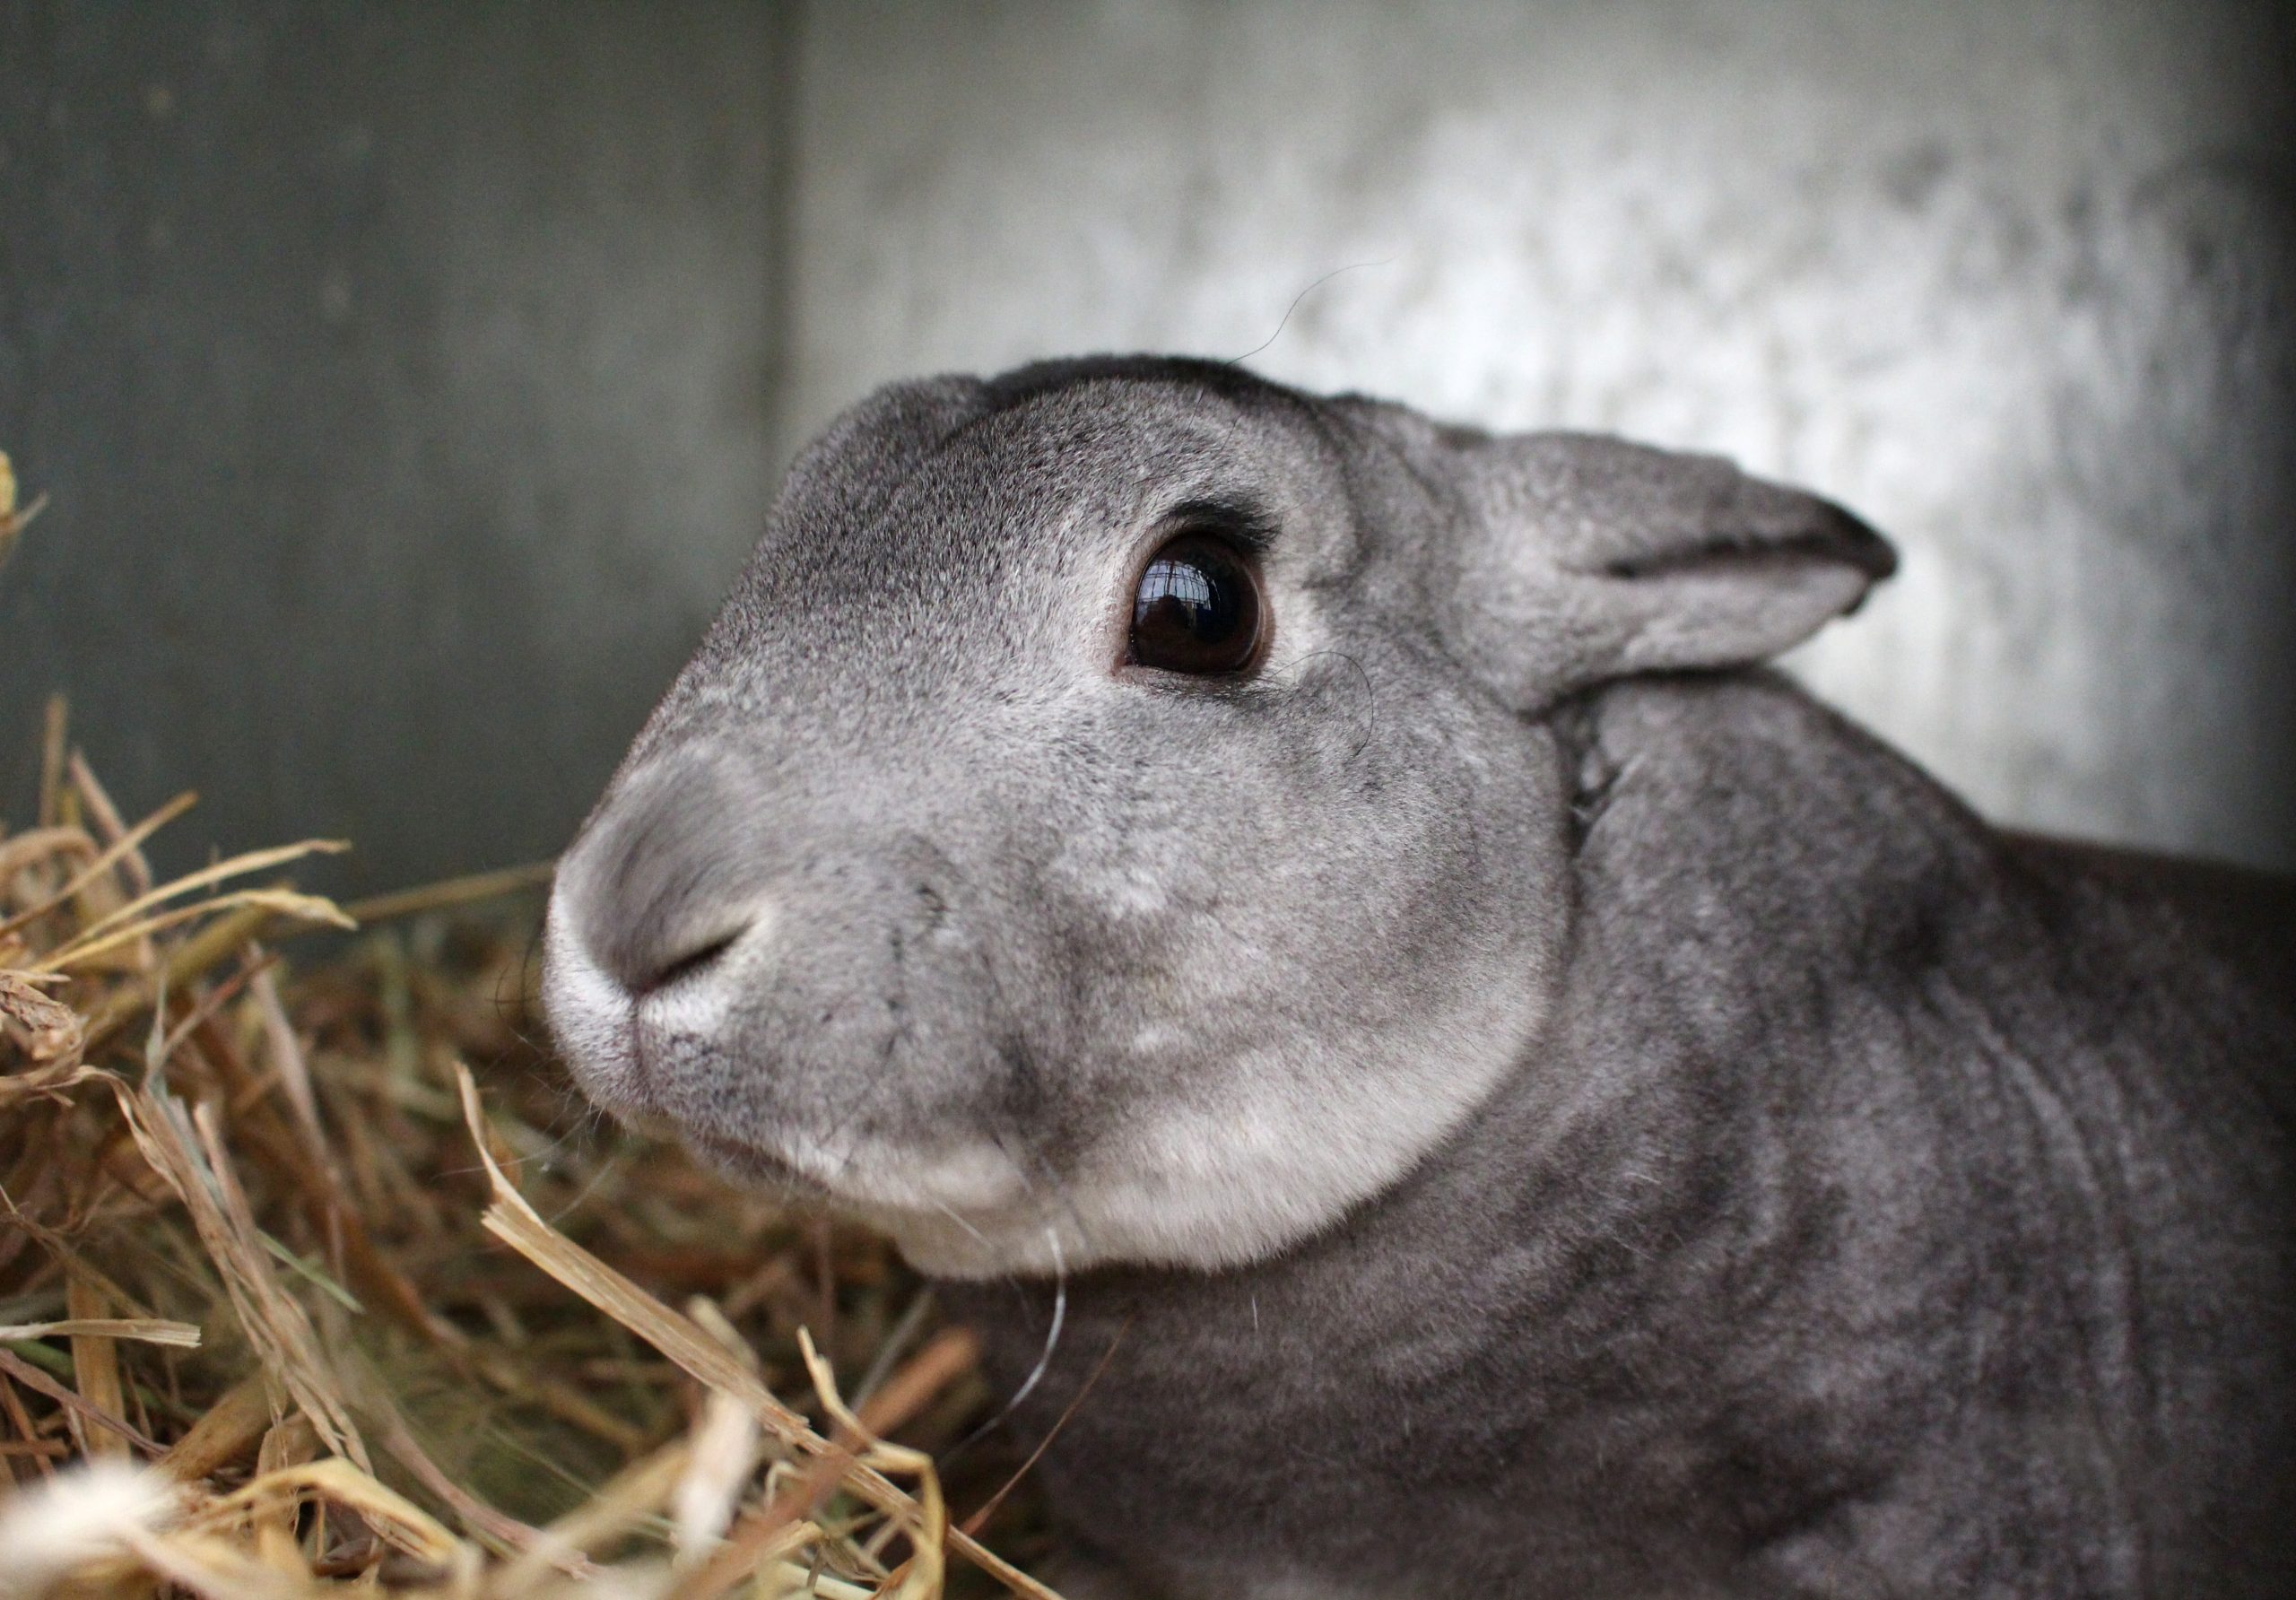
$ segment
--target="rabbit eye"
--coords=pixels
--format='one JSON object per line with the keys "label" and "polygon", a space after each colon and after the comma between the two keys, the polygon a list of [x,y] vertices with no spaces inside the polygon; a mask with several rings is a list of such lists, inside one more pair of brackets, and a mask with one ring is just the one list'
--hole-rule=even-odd
{"label": "rabbit eye", "polygon": [[1200,533],[1185,533],[1165,543],[1149,561],[1136,582],[1129,646],[1129,659],[1135,665],[1198,676],[1232,675],[1247,670],[1257,658],[1262,639],[1264,610],[1257,579],[1246,556],[1221,539]]}

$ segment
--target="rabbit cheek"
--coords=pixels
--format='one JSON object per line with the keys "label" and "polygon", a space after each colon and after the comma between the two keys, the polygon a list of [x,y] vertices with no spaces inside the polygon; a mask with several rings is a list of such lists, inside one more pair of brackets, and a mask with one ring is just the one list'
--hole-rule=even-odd
{"label": "rabbit cheek", "polygon": [[[1115,1260],[1215,1268],[1257,1260],[1322,1227],[1399,1178],[1513,1071],[1544,1013],[1561,897],[1535,863],[1561,857],[1550,822],[1562,809],[1552,761],[1504,715],[1414,676],[1415,663],[1370,654],[1299,675],[1285,716],[1223,718],[1205,737],[1156,743],[1170,759],[1130,768],[1123,784],[1096,790],[1093,827],[1075,830],[1052,863],[1036,905],[1059,905],[1063,933],[1046,955],[1076,1002],[1054,1095],[1015,1111],[1019,1126],[1040,1132],[1050,1099],[1082,1095],[1082,1133],[1060,1161],[1064,1205],[1046,1218],[1056,1236],[1003,1240],[1039,1269]],[[1376,682],[1412,714],[1370,715],[1369,686]]]}

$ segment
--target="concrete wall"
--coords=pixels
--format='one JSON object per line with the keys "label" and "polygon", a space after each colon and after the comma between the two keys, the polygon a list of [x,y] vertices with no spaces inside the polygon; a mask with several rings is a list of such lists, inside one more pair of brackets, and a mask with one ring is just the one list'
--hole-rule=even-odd
{"label": "concrete wall", "polygon": [[217,0],[158,10],[21,0],[0,10],[0,445],[55,502],[0,587],[0,778],[21,796],[39,693],[70,690],[85,741],[133,806],[197,783],[208,837],[236,847],[315,830],[360,838],[368,882],[390,883],[546,852],[564,837],[749,543],[780,461],[834,410],[883,378],[1099,347],[1242,354],[1280,378],[1381,391],[1492,425],[1591,425],[1725,452],[1845,498],[1900,539],[1906,571],[1862,616],[1801,654],[1799,670],[2005,819],[2296,866],[2296,193],[2288,23],[2262,4],[2019,0],[1916,6],[1770,4],[1027,4],[353,6]]}

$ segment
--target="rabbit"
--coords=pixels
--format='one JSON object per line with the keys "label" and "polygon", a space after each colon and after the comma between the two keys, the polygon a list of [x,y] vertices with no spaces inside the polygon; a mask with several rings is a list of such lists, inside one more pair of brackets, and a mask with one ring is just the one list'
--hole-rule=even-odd
{"label": "rabbit", "polygon": [[2009,834],[1764,663],[1858,603],[1895,565],[1890,544],[1847,510],[1713,459],[1575,432],[1494,436],[1361,396],[1320,397],[1196,360],[1101,356],[891,385],[845,413],[790,468],[756,552],[561,863],[544,926],[546,1014],[584,1091],[616,1115],[673,1126],[704,1158],[884,1230],[980,1336],[1067,1542],[1078,1593],[1154,1596],[2225,1596],[2296,1592],[2296,1231],[2291,1189],[2296,917],[2279,882]]}

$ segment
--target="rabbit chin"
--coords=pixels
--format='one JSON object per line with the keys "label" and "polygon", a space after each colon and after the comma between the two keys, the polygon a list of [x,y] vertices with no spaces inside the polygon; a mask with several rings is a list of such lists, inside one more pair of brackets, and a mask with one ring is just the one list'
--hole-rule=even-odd
{"label": "rabbit chin", "polygon": [[[1372,1075],[1345,1086],[1275,1072],[1262,1077],[1259,1089],[1184,1111],[1168,1111],[1064,1173],[1022,1172],[1000,1143],[929,1154],[885,1144],[844,1153],[832,1178],[801,1151],[792,1164],[822,1179],[829,1204],[886,1232],[917,1269],[940,1278],[1057,1275],[1094,1266],[1124,1265],[1215,1270],[1245,1266],[1334,1225],[1350,1210],[1393,1186],[1457,1127],[1511,1067],[1496,1051],[1478,1061],[1430,1053],[1414,1070]],[[1236,1077],[1250,1081],[1258,1064],[1243,1063]]]}

